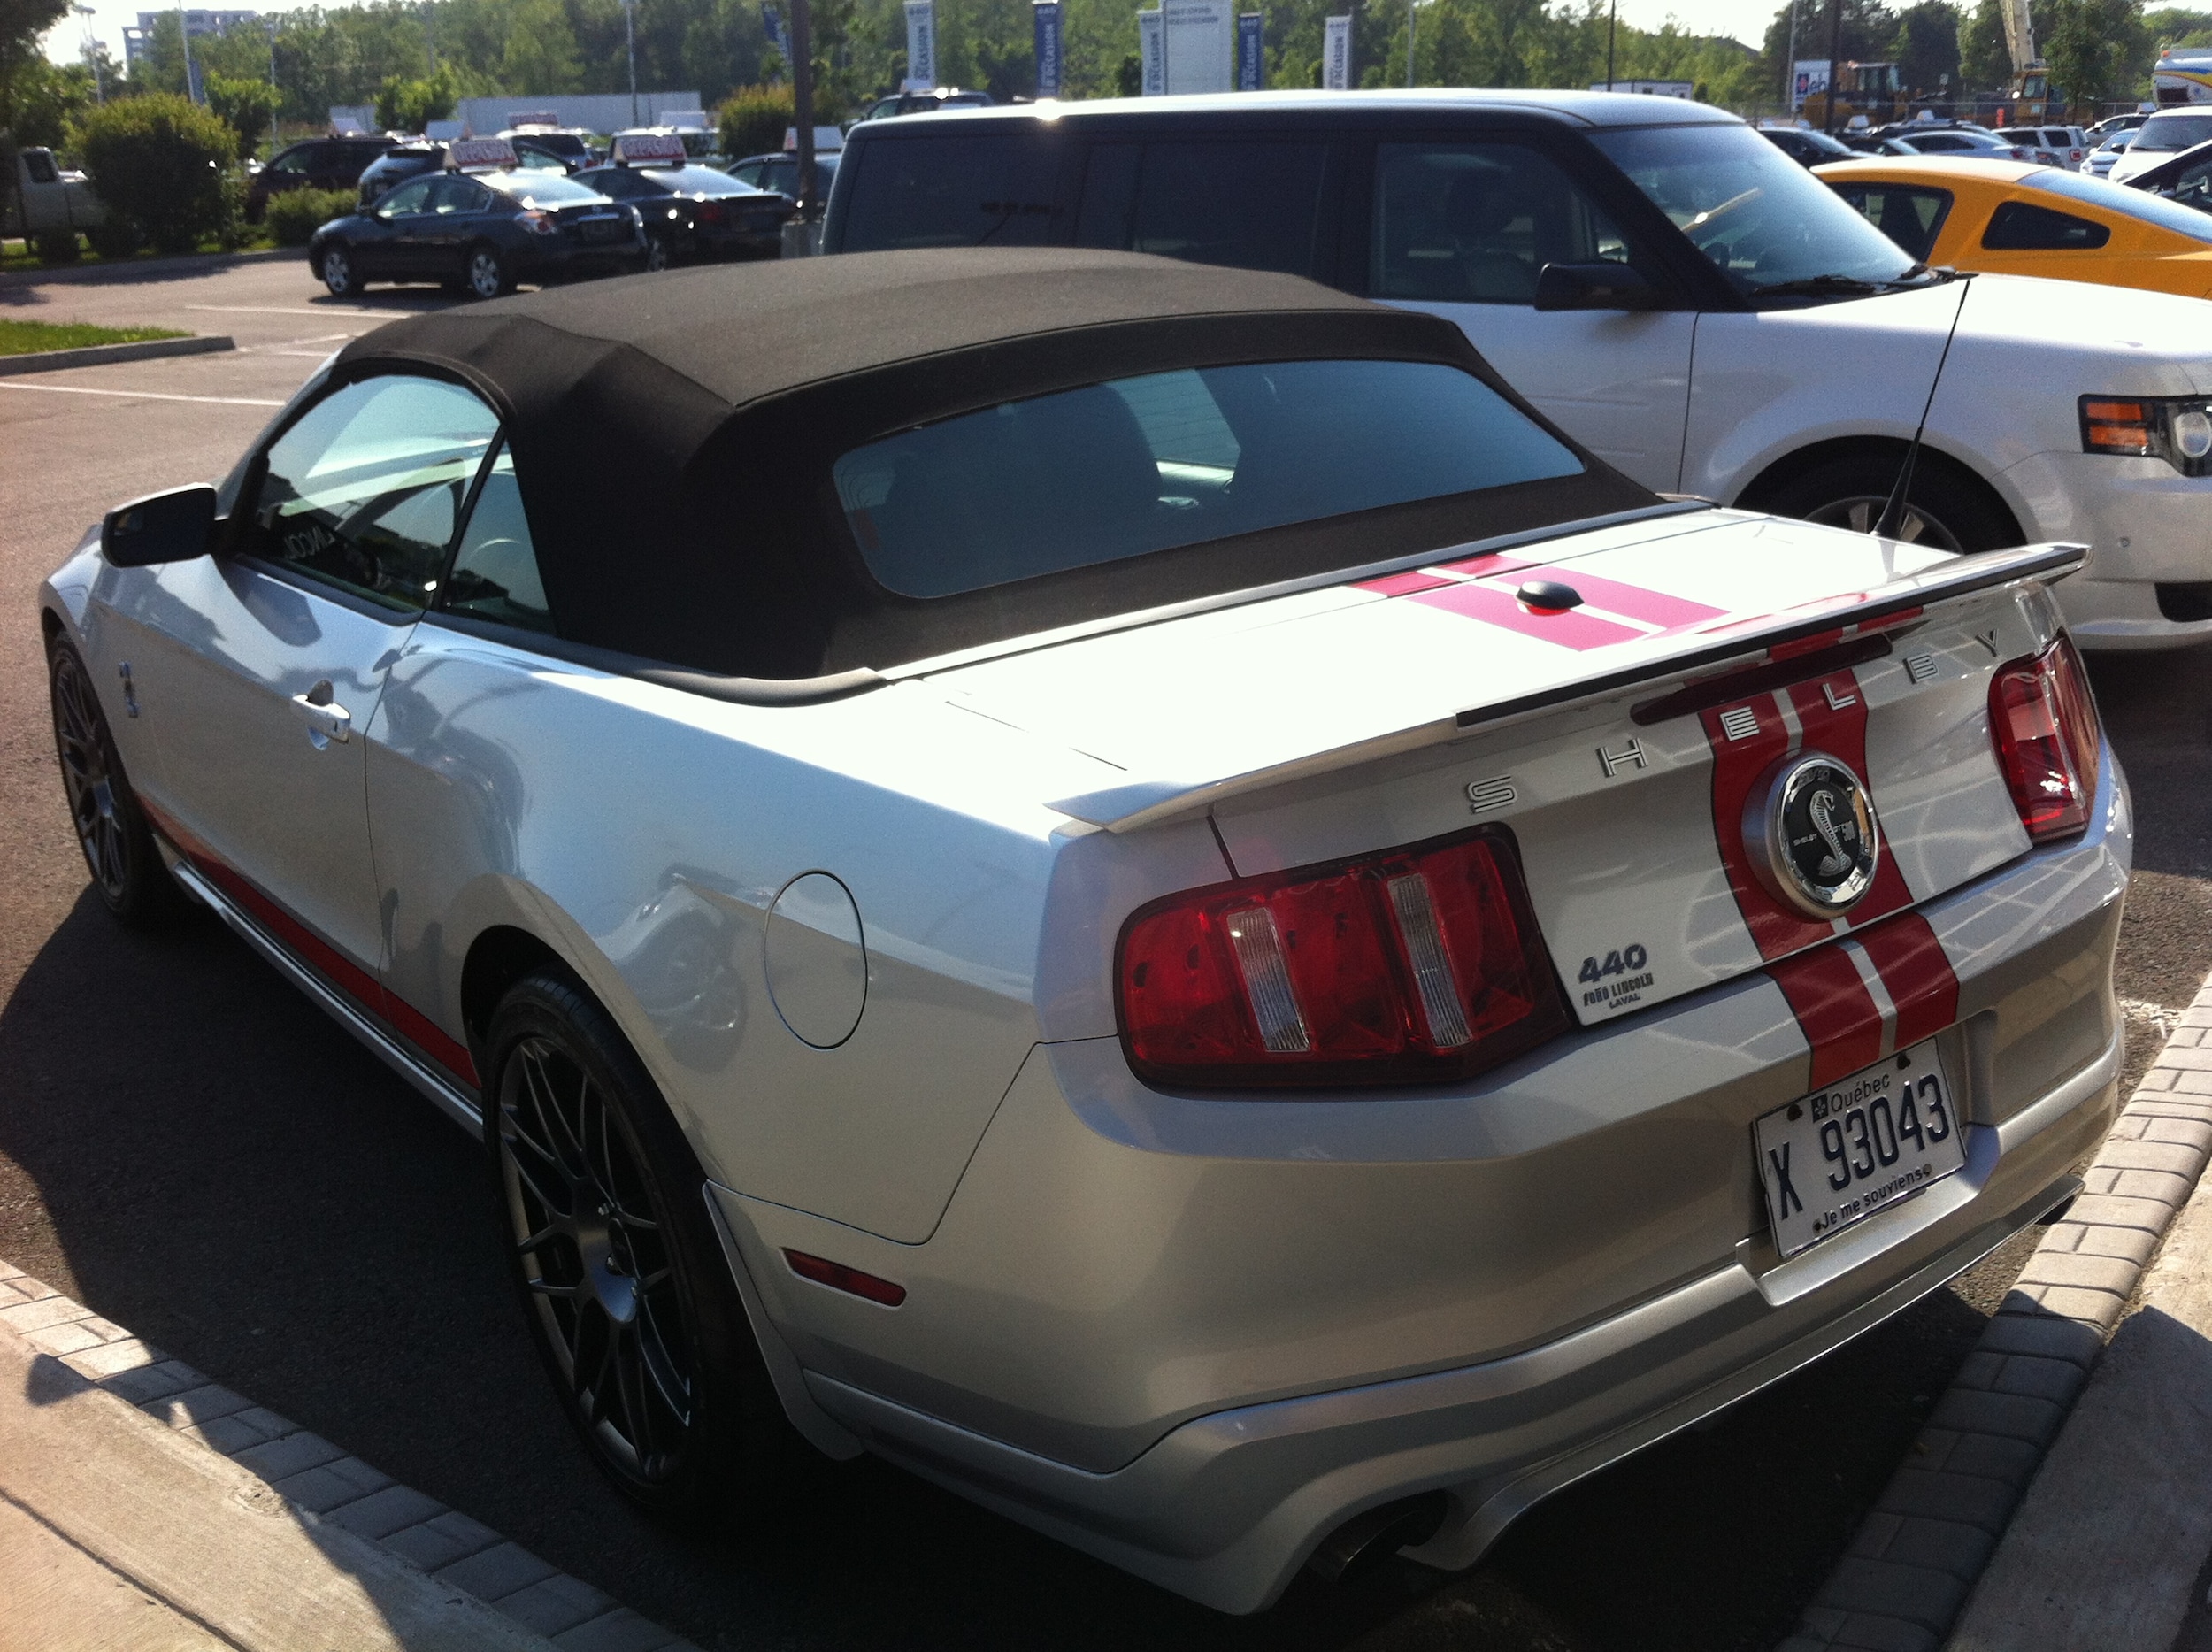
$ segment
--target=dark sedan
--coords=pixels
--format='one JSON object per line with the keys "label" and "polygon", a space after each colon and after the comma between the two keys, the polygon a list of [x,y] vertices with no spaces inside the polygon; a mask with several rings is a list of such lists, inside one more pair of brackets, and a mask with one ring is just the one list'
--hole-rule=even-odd
{"label": "dark sedan", "polygon": [[353,188],[365,171],[395,146],[391,140],[380,136],[320,139],[292,143],[277,153],[266,165],[252,174],[246,187],[244,213],[250,222],[261,222],[269,196],[297,188],[334,189]]}
{"label": "dark sedan", "polygon": [[[410,178],[445,167],[448,150],[443,143],[423,140],[395,145],[361,173],[358,181],[358,201],[365,211],[393,188]],[[562,151],[541,139],[526,136],[511,141],[518,165],[533,170],[566,175],[577,167]]]}
{"label": "dark sedan", "polygon": [[775,192],[756,188],[711,166],[641,167],[616,165],[579,173],[572,181],[637,209],[649,242],[649,268],[692,260],[777,256],[780,250],[782,224],[791,214],[792,204]]}
{"label": "dark sedan", "polygon": [[[740,181],[753,188],[774,191],[795,202],[798,194],[796,154],[791,151],[778,151],[746,157],[722,168]],[[816,198],[826,202],[841,151],[818,152],[815,158],[817,173]]]}
{"label": "dark sedan", "polygon": [[641,269],[647,262],[648,247],[637,212],[569,178],[544,172],[501,169],[470,173],[444,172],[408,181],[391,189],[373,208],[322,225],[308,245],[310,265],[334,296],[352,296],[370,280],[434,281],[450,290],[488,298],[510,291],[519,280],[541,282]]}

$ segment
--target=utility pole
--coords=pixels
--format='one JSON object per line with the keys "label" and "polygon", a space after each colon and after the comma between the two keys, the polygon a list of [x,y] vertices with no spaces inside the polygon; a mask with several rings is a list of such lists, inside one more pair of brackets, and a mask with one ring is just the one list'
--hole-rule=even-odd
{"label": "utility pole", "polygon": [[1606,87],[1609,93],[1613,90],[1615,76],[1615,42],[1617,16],[1617,0],[1612,0],[1609,13]]}
{"label": "utility pole", "polygon": [[274,18],[266,20],[269,45],[269,78],[272,95],[271,133],[271,151],[273,159],[279,146],[278,105],[280,100],[277,71],[276,42],[278,25]]}
{"label": "utility pole", "polygon": [[1784,69],[1782,100],[1786,112],[1793,117],[1797,112],[1794,93],[1795,67],[1801,0],[1791,0],[1789,42]]}
{"label": "utility pole", "polygon": [[95,78],[96,103],[104,104],[104,89],[96,37],[94,33],[91,20],[96,14],[95,7],[80,4],[72,4],[71,10],[84,20],[84,55]]}
{"label": "utility pole", "polygon": [[796,204],[796,219],[803,227],[801,234],[811,238],[819,221],[814,135],[814,90],[811,60],[810,0],[791,0],[790,15],[794,105],[799,199]]}
{"label": "utility pole", "polygon": [[632,104],[632,124],[634,127],[640,124],[639,102],[637,88],[634,37],[634,14],[636,0],[624,0],[630,96]]}
{"label": "utility pole", "polygon": [[197,88],[197,76],[191,52],[186,12],[181,0],[178,0],[177,13],[184,65],[187,97],[196,104],[202,101]]}
{"label": "utility pole", "polygon": [[1837,103],[1839,93],[1840,66],[1841,0],[1830,0],[1830,26],[1828,86],[1825,97],[1824,129],[1832,134],[1837,127]]}
{"label": "utility pole", "polygon": [[1408,0],[1408,25],[1407,89],[1413,89],[1415,86],[1415,42],[1418,0]]}

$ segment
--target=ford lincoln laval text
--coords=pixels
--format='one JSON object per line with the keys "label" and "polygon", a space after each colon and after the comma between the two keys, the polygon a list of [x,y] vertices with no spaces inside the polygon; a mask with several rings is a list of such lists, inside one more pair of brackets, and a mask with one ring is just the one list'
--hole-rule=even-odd
{"label": "ford lincoln laval text", "polygon": [[348,345],[223,480],[119,506],[42,590],[63,779],[100,895],[128,922],[203,903],[452,1117],[484,1134],[518,1292],[569,1413],[610,1477],[638,1502],[672,1512],[733,1498],[772,1512],[793,1433],[834,1456],[872,1450],[1169,1588],[1240,1612],[1375,1544],[1460,1567],[1537,1497],[1814,1359],[1945,1280],[2064,1199],[2110,1117],[2123,1046],[2108,975],[2131,846],[2128,799],[2051,591],[2084,557],[2064,544],[1966,553],[1655,496],[1522,403],[1448,322],[1271,275],[1104,251],[946,250],[676,272],[397,320]]}
{"label": "ford lincoln laval text", "polygon": [[1901,537],[1954,549],[2079,541],[2090,559],[2058,597],[2083,648],[2163,648],[2212,639],[2212,459],[2191,434],[2212,411],[2212,308],[2158,292],[2115,292],[2088,303],[2078,286],[2005,275],[1960,285],[1916,261],[1751,127],[1721,111],[1673,98],[1600,93],[1436,90],[1136,99],[919,115],[854,128],[829,200],[826,250],[1023,243],[1110,247],[1294,273],[1455,320],[1507,381],[1589,449],[1647,488],[1859,528],[1877,516],[1942,364]]}

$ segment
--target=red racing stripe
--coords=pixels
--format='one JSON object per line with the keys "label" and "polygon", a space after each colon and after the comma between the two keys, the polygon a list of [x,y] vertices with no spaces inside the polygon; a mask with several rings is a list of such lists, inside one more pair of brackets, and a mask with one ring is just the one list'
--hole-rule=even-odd
{"label": "red racing stripe", "polygon": [[1390,596],[1404,595],[1452,585],[1457,581],[1428,572],[1416,570],[1383,576],[1371,580],[1356,582],[1355,588]]}
{"label": "red racing stripe", "polygon": [[[1846,764],[1868,788],[1870,801],[1878,809],[1867,768],[1866,749],[1867,711],[1862,690],[1853,672],[1845,669],[1809,682],[1792,686],[1788,691],[1803,732],[1802,750],[1824,752]],[[1885,851],[1879,857],[1872,887],[1847,916],[1847,923],[1855,929],[1910,904],[1912,898],[1893,856]]]}
{"label": "red racing stripe", "polygon": [[1901,915],[1855,936],[1872,960],[1897,1012],[1893,1048],[1901,1049],[1951,1026],[1958,1018],[1959,985],[1945,951],[1927,919],[1916,912]]}
{"label": "red racing stripe", "polygon": [[1769,973],[1784,993],[1811,1049],[1809,1087],[1818,1090],[1868,1065],[1882,1057],[1881,1017],[1852,959],[1841,945],[1830,943],[1769,965]]}
{"label": "red racing stripe", "polygon": [[414,1043],[441,1066],[474,1088],[480,1083],[470,1052],[415,1007],[396,995],[293,915],[158,809],[139,799],[154,826],[192,861],[193,865],[252,915],[280,942],[359,1008]]}
{"label": "red racing stripe", "polygon": [[1609,613],[1666,629],[1686,627],[1724,617],[1727,611],[1687,599],[1591,574],[1568,565],[1557,570],[1562,579],[1593,605]]}
{"label": "red racing stripe", "polygon": [[1510,591],[1484,583],[1463,583],[1412,595],[1409,600],[1467,617],[1522,634],[1579,651],[1639,640],[1649,634],[1573,610],[1537,614],[1522,604]]}
{"label": "red racing stripe", "polygon": [[[1699,713],[1713,755],[1712,803],[1714,835],[1740,911],[1763,960],[1779,957],[1832,938],[1832,926],[1809,918],[1779,903],[1760,882],[1752,869],[1752,849],[1744,840],[1745,812],[1754,786],[1773,764],[1788,753],[1789,735],[1773,693],[1762,693],[1736,706],[1709,707]],[[1758,733],[1739,741],[1728,737],[1719,720],[1724,711],[1748,709],[1757,718]]]}

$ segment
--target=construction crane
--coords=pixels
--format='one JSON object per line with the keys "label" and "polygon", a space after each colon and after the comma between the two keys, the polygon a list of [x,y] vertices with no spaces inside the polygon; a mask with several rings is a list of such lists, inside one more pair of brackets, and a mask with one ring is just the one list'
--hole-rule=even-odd
{"label": "construction crane", "polygon": [[2014,71],[2010,90],[2012,100],[2017,106],[2013,119],[2023,123],[2035,124],[2052,115],[2047,67],[2036,52],[2029,0],[2004,0],[2002,16],[2007,46]]}

